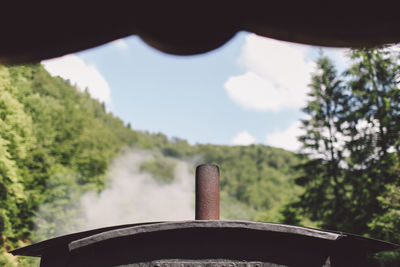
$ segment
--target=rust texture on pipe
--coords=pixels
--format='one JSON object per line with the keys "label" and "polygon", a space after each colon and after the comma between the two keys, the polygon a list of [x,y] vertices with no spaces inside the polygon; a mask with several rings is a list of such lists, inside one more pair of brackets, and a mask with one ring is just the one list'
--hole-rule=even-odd
{"label": "rust texture on pipe", "polygon": [[196,169],[196,203],[195,220],[219,220],[220,214],[220,175],[218,166],[209,164],[199,165]]}

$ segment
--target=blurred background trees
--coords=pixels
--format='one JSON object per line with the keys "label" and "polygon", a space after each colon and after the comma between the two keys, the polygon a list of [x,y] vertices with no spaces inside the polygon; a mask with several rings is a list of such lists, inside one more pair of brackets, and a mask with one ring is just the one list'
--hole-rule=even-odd
{"label": "blurred background trees", "polygon": [[[304,186],[305,190],[298,200],[289,205],[296,212],[313,220],[322,228],[359,234],[399,243],[399,221],[396,215],[399,211],[398,185],[399,181],[399,142],[400,124],[399,55],[393,50],[386,47],[371,49],[353,50],[348,53],[352,64],[343,74],[338,75],[329,59],[321,56],[317,63],[317,68],[312,77],[311,90],[308,103],[304,111],[308,116],[303,122],[304,135],[299,138],[303,145],[303,155],[308,157],[308,161],[297,167],[301,174],[296,180],[297,184]],[[387,264],[391,266],[400,264],[398,260]]]}

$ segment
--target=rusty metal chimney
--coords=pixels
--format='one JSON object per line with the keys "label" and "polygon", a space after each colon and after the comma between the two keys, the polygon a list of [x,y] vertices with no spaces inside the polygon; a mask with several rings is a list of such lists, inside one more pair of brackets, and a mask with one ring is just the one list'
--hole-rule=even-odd
{"label": "rusty metal chimney", "polygon": [[195,220],[219,220],[220,216],[220,175],[218,166],[209,164],[199,165],[196,169],[196,201]]}

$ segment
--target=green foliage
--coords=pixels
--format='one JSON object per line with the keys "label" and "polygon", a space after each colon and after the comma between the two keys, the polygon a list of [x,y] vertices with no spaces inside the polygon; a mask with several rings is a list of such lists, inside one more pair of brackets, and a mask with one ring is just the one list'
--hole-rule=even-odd
{"label": "green foliage", "polygon": [[368,225],[377,216],[382,216],[387,210],[379,200],[380,196],[385,195],[389,184],[397,182],[399,175],[399,155],[400,151],[398,147],[400,128],[400,103],[399,80],[400,68],[398,64],[398,55],[392,53],[387,49],[355,50],[350,54],[354,64],[346,74],[349,79],[349,89],[352,95],[349,101],[348,124],[342,131],[351,138],[346,147],[351,153],[348,159],[348,179],[354,189],[353,200],[354,214],[362,233],[370,232]]}
{"label": "green foliage", "polygon": [[380,216],[376,216],[369,225],[373,234],[377,235],[386,240],[391,240],[396,241],[400,240],[400,234],[397,230],[400,225],[400,187],[393,185],[387,185],[388,189],[384,195],[377,197],[381,204],[387,211],[386,213]]}
{"label": "green foliage", "polygon": [[[399,229],[400,193],[399,173],[400,145],[400,101],[398,57],[385,48],[368,50],[353,50],[349,54],[353,64],[345,73],[339,76],[330,60],[322,56],[317,62],[317,70],[312,76],[310,98],[304,110],[308,117],[302,121],[305,134],[299,138],[303,145],[303,153],[300,157],[291,152],[261,145],[237,146],[189,145],[185,140],[167,137],[161,133],[152,134],[134,130],[112,114],[106,111],[103,103],[91,98],[87,91],[81,92],[59,77],[51,77],[41,65],[6,67],[0,66],[0,245],[3,252],[36,240],[40,240],[75,228],[80,210],[77,204],[82,194],[88,190],[101,192],[106,185],[105,175],[111,161],[126,149],[156,150],[163,154],[141,164],[141,170],[152,173],[161,183],[172,183],[174,175],[175,158],[185,159],[195,163],[219,164],[221,171],[221,218],[257,220],[306,225],[356,233],[400,243]],[[0,266],[32,266],[38,263],[34,259],[16,258],[0,251]],[[391,252],[376,255],[371,261],[382,266],[395,266],[400,264],[399,254]],[[34,231],[36,225],[41,231]]]}
{"label": "green foliage", "polygon": [[[343,228],[341,224],[347,221],[342,218],[348,216],[345,204],[347,196],[344,187],[344,178],[341,166],[344,160],[343,151],[340,142],[340,130],[343,123],[341,117],[344,109],[340,99],[344,98],[342,81],[338,78],[335,68],[328,58],[322,56],[317,62],[317,70],[312,76],[311,90],[309,94],[309,100],[306,108],[302,109],[310,118],[302,121],[303,127],[305,134],[299,138],[303,145],[303,149],[306,155],[312,158],[298,167],[302,171],[302,175],[296,179],[297,184],[304,186],[306,190],[294,206],[286,209],[286,212],[298,208],[308,215],[312,221],[321,221],[323,228],[335,230]],[[292,221],[296,221],[294,214],[292,212],[287,214],[286,220]]]}
{"label": "green foliage", "polygon": [[37,211],[37,215],[34,219],[34,224],[36,229],[33,233],[31,237],[33,241],[38,241],[57,236],[63,233],[72,232],[78,228],[79,222],[71,219],[72,218],[79,218],[79,201],[81,194],[84,190],[78,182],[82,179],[75,173],[71,173],[70,169],[60,165],[55,165],[50,172],[52,174],[46,186],[47,191],[44,196],[45,198]]}
{"label": "green foliage", "polygon": [[[133,131],[125,126],[122,121],[104,110],[104,105],[91,98],[89,94],[78,90],[60,78],[53,78],[39,65],[32,66],[0,67],[0,227],[1,235],[0,244],[5,250],[9,250],[32,238],[35,222],[45,233],[37,233],[36,239],[57,234],[59,225],[51,225],[45,216],[64,221],[63,227],[68,228],[68,225],[74,223],[68,221],[69,216],[68,212],[78,212],[73,209],[66,209],[86,190],[95,188],[100,191],[106,182],[104,175],[109,163],[124,146],[134,146],[146,142],[154,146],[158,145],[150,135]],[[46,212],[40,212],[43,217],[34,219],[39,207]],[[75,196],[70,192],[76,192]]]}
{"label": "green foliage", "polygon": [[149,160],[141,164],[140,169],[142,171],[150,173],[160,182],[164,183],[168,183],[167,184],[172,182],[174,178],[174,171],[176,164],[177,163],[169,158],[163,157],[159,157],[157,158],[152,158]]}
{"label": "green foliage", "polygon": [[19,167],[23,164],[28,152],[33,145],[35,141],[32,135],[32,122],[29,116],[24,111],[24,106],[19,102],[15,96],[15,89],[10,81],[10,76],[6,68],[0,68],[0,142],[0,221],[1,241],[7,244],[14,241],[21,236],[25,237],[28,233],[21,220],[21,208],[28,206],[29,195],[24,193],[23,178]]}
{"label": "green foliage", "polygon": [[171,183],[174,177],[175,158],[186,159],[196,163],[204,162],[218,164],[221,169],[221,197],[222,217],[229,219],[269,220],[278,222],[284,219],[280,214],[285,204],[297,196],[301,189],[293,184],[294,171],[291,167],[300,161],[293,153],[279,149],[258,145],[246,147],[238,146],[189,145],[187,141],[177,138],[169,139],[161,133],[153,134],[132,130],[132,124],[125,125],[121,120],[105,110],[104,104],[90,97],[88,91],[82,92],[60,77],[51,77],[40,64],[31,66],[0,67],[0,238],[0,266],[37,266],[39,261],[29,258],[16,258],[2,252],[36,241],[71,231],[81,222],[70,218],[79,218],[79,200],[83,193],[89,190],[101,191],[107,183],[105,175],[111,161],[126,149],[136,148],[160,151],[162,155],[142,164],[141,169],[151,173],[163,183]]}
{"label": "green foliage", "polygon": [[[243,219],[279,222],[283,219],[279,214],[284,205],[289,202],[300,193],[300,189],[294,184],[293,179],[295,175],[292,166],[299,164],[299,160],[293,153],[284,150],[261,145],[241,146],[229,146],[195,145],[189,154],[202,156],[202,161],[213,164],[217,164],[220,168],[221,175],[220,180],[221,191],[225,193],[221,195],[221,203],[222,207],[221,216],[226,219],[238,219],[237,214],[247,215]],[[235,216],[236,210],[239,210]]]}
{"label": "green foliage", "polygon": [[[312,75],[311,91],[305,112],[309,117],[302,122],[306,133],[298,139],[303,143],[303,154],[308,156],[309,160],[297,167],[301,174],[296,183],[303,186],[305,190],[298,200],[287,206],[284,214],[287,221],[296,221],[302,214],[324,228],[355,233],[400,243],[398,231],[400,225],[398,217],[400,208],[399,185],[400,98],[399,81],[400,68],[398,64],[399,56],[384,46],[383,48],[352,50],[349,55],[353,65],[341,75],[337,75],[334,67],[328,58],[322,57],[317,61],[317,71]],[[370,263],[385,266],[399,265],[400,257],[398,253],[389,252],[376,255]]]}

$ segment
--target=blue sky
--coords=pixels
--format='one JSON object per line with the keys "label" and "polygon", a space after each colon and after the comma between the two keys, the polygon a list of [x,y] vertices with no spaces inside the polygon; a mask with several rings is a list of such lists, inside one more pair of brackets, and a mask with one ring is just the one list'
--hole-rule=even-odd
{"label": "blue sky", "polygon": [[[277,41],[242,32],[238,34],[229,42],[220,48],[205,54],[193,56],[177,56],[165,54],[150,47],[138,38],[134,36],[115,41],[100,47],[42,62],[50,73],[69,79],[83,89],[87,86],[92,96],[106,103],[107,109],[127,123],[131,123],[133,129],[164,133],[170,137],[174,136],[188,140],[191,144],[200,143],[247,145],[253,143],[261,143],[293,150],[299,149],[295,136],[300,133],[298,120],[303,116],[300,109],[305,103],[305,97],[310,74],[314,68],[314,61],[318,53],[318,48]],[[326,53],[334,59],[342,69],[344,63],[343,50],[326,49]]]}

